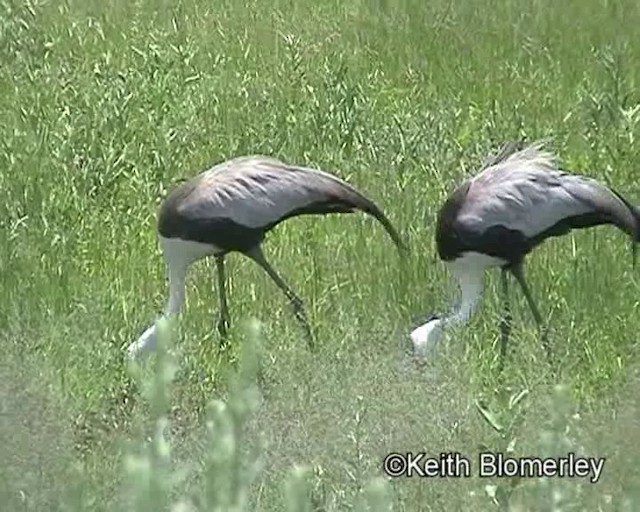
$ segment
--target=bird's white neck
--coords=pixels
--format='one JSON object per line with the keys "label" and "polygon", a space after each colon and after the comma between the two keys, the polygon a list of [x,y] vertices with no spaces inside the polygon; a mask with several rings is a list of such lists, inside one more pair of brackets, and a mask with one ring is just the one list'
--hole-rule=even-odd
{"label": "bird's white neck", "polygon": [[178,266],[170,266],[168,270],[169,292],[169,297],[165,307],[164,314],[167,316],[179,313],[185,300],[186,276],[187,267],[182,265]]}
{"label": "bird's white neck", "polygon": [[504,264],[501,260],[477,253],[468,253],[460,258],[452,262],[446,264],[450,273],[458,282],[461,292],[461,296],[458,309],[443,320],[443,327],[448,326],[463,325],[467,323],[475,311],[476,307],[480,300],[482,295],[484,283],[484,273],[487,268]]}
{"label": "bird's white neck", "polygon": [[444,331],[450,328],[467,323],[473,313],[478,302],[481,296],[483,285],[482,274],[472,273],[474,274],[460,274],[456,276],[458,280],[461,291],[461,299],[458,309],[453,313],[444,317],[433,319],[413,330],[410,336],[412,340],[415,354],[423,356],[439,341]]}
{"label": "bird's white neck", "polygon": [[455,312],[443,319],[443,327],[452,327],[458,325],[463,325],[467,323],[475,311],[477,305],[481,298],[483,289],[483,276],[481,272],[479,275],[475,274],[466,274],[462,276],[458,276],[458,281],[461,292],[461,296],[458,308]]}
{"label": "bird's white neck", "polygon": [[[163,316],[168,317],[179,313],[185,300],[186,273],[187,265],[170,265],[168,269],[169,293],[169,297],[164,309]],[[140,354],[155,349],[157,342],[156,322],[149,326],[141,336],[126,349],[131,358],[135,358]]]}
{"label": "bird's white neck", "polygon": [[503,265],[507,262],[500,259],[478,253],[470,252],[453,261],[444,263],[450,274],[457,282],[460,288],[461,294],[459,305],[453,313],[444,317],[433,319],[413,330],[410,336],[412,340],[415,353],[421,355],[425,355],[428,349],[438,341],[446,329],[467,323],[473,314],[481,298],[484,284],[484,271],[490,267]]}

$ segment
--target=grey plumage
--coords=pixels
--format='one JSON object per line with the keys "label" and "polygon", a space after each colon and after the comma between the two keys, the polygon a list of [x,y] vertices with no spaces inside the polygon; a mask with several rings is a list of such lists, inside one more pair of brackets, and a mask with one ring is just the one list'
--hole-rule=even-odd
{"label": "grey plumage", "polygon": [[458,222],[480,227],[502,224],[509,228],[522,232],[526,237],[533,237],[544,232],[559,222],[591,213],[599,213],[603,221],[608,220],[633,237],[638,237],[638,222],[629,206],[615,193],[595,180],[587,177],[567,173],[556,169],[555,158],[550,153],[542,152],[535,146],[529,146],[486,169],[471,181],[466,200],[458,215]]}
{"label": "grey plumage", "polygon": [[[589,227],[601,224],[613,224],[635,239],[640,241],[640,216],[637,209],[615,191],[593,179],[559,170],[554,156],[543,149],[543,143],[525,145],[508,143],[499,154],[500,158],[490,160],[480,173],[460,186],[441,210],[439,225],[443,259],[449,259],[464,251],[465,247],[454,247],[446,241],[454,231],[457,239],[465,239],[474,244],[481,243],[482,252],[509,260],[525,255],[548,237],[562,235],[573,229]],[[505,237],[511,238],[510,248],[503,245]]]}
{"label": "grey plumage", "polygon": [[456,188],[439,211],[436,229],[436,241],[439,256],[459,280],[462,290],[461,308],[450,317],[433,319],[411,332],[415,347],[424,348],[436,340],[443,325],[467,321],[476,304],[482,289],[482,276],[486,268],[497,266],[502,267],[502,285],[505,296],[505,313],[501,325],[502,337],[501,352],[503,361],[511,320],[507,293],[508,287],[507,272],[512,273],[522,288],[535,320],[541,330],[543,343],[549,352],[543,322],[524,276],[524,258],[537,246],[549,238],[563,235],[572,230],[607,224],[616,226],[632,238],[635,264],[636,242],[640,242],[640,210],[616,191],[589,177],[567,173],[558,167],[555,156],[544,149],[544,143],[540,141],[534,143],[508,142],[494,155],[486,158],[479,173]]}
{"label": "grey plumage", "polygon": [[362,196],[343,181],[323,171],[285,164],[272,158],[254,156],[239,158],[216,166],[202,174],[192,182],[187,195],[183,195],[178,209],[185,212],[192,210],[195,215],[214,217],[228,217],[233,221],[248,227],[260,227],[283,218],[290,212],[310,204],[330,199],[341,199],[364,203]]}
{"label": "grey plumage", "polygon": [[[287,218],[305,214],[348,213],[358,210],[368,213],[381,222],[396,245],[403,249],[403,242],[388,219],[375,204],[347,183],[333,175],[319,170],[286,164],[276,159],[260,156],[239,157],[220,164],[175,188],[166,199],[160,211],[159,230],[163,236],[173,237],[177,236],[206,243],[212,243],[221,248],[231,250],[242,250],[257,242],[256,238]],[[226,229],[235,229],[235,241],[224,235]]]}
{"label": "grey plumage", "polygon": [[[224,258],[227,253],[235,251],[243,253],[261,266],[288,297],[310,341],[311,335],[302,301],[268,263],[260,247],[266,233],[287,218],[311,214],[348,213],[360,210],[376,218],[383,226],[397,247],[404,253],[406,247],[392,224],[376,204],[343,180],[324,171],[288,164],[273,158],[256,155],[241,157],[222,163],[182,183],[170,192],[159,210],[158,230],[169,272],[170,289],[174,281],[172,297],[180,297],[168,303],[165,313],[176,312],[181,305],[186,267],[194,261],[208,255],[216,256],[221,317],[218,326],[221,336],[226,335],[229,319],[225,289]],[[155,330],[149,330],[139,340],[130,346],[129,352],[133,354],[155,342]]]}
{"label": "grey plumage", "polygon": [[496,154],[487,156],[484,160],[482,170],[486,169],[499,163],[503,161],[510,156],[519,151],[523,150],[526,146],[525,141],[510,141],[505,143],[504,143],[496,153]]}

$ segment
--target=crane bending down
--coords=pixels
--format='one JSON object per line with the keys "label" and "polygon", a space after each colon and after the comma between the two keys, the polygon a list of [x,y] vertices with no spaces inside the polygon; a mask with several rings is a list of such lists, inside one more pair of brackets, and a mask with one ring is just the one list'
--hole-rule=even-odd
{"label": "crane bending down", "polygon": [[[381,223],[402,253],[407,249],[392,224],[376,205],[353,187],[337,177],[319,170],[291,165],[264,156],[246,156],[221,163],[181,184],[168,195],[160,209],[158,223],[159,242],[168,271],[169,297],[164,310],[164,315],[178,314],[185,299],[185,279],[188,267],[195,261],[208,256],[214,255],[217,269],[220,316],[217,329],[224,338],[230,323],[225,287],[225,254],[235,251],[241,252],[261,266],[288,298],[309,342],[312,338],[302,301],[268,262],[260,247],[267,232],[287,218],[307,214],[349,213],[359,210],[371,215]],[[134,342],[126,349],[130,359],[156,346],[156,328],[154,323]]]}
{"label": "crane bending down", "polygon": [[[615,191],[590,178],[564,172],[557,168],[555,156],[544,150],[543,141],[533,143],[509,142],[494,156],[487,158],[480,173],[459,186],[446,201],[439,211],[436,230],[436,241],[439,257],[459,284],[461,291],[460,307],[450,316],[431,315],[425,323],[412,331],[411,336],[415,353],[423,356],[449,326],[466,323],[473,313],[482,293],[485,270],[492,267],[501,267],[502,292],[504,296],[504,312],[501,322],[500,364],[502,368],[511,327],[511,315],[508,297],[508,273],[512,273],[522,289],[540,333],[543,344],[550,358],[550,351],[542,318],[525,279],[523,269],[525,256],[547,238],[561,236],[572,230],[606,224],[616,226],[633,238],[634,242],[640,242],[640,210]],[[633,245],[634,264],[637,246]]]}

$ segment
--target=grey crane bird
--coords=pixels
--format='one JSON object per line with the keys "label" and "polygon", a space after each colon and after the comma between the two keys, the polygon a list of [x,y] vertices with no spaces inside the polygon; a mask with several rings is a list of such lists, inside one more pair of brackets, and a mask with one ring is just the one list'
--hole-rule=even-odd
{"label": "grey crane bird", "polygon": [[563,235],[572,230],[607,224],[614,225],[633,238],[634,262],[636,243],[640,241],[640,211],[617,192],[591,178],[565,172],[557,168],[555,156],[544,150],[544,141],[532,143],[509,142],[494,156],[486,159],[480,173],[458,186],[440,209],[437,220],[436,241],[439,257],[459,284],[461,291],[460,306],[450,316],[430,315],[425,323],[411,331],[411,337],[415,353],[425,355],[431,346],[438,341],[446,328],[469,321],[482,294],[485,269],[493,267],[502,268],[501,279],[504,298],[504,314],[500,324],[501,335],[500,362],[502,367],[511,326],[511,316],[508,295],[508,272],[513,275],[521,287],[541,334],[542,341],[549,357],[550,351],[542,318],[525,279],[523,269],[525,257],[536,247],[549,238]]}
{"label": "grey crane bird", "polygon": [[[287,164],[275,159],[262,156],[246,156],[224,162],[182,183],[169,193],[160,208],[158,223],[159,242],[168,271],[169,296],[163,315],[177,314],[183,305],[185,294],[185,279],[188,267],[195,261],[208,256],[214,256],[217,268],[220,315],[218,330],[221,336],[225,337],[230,322],[225,289],[225,255],[235,251],[244,254],[261,266],[288,298],[309,342],[312,338],[302,301],[268,262],[260,248],[267,232],[286,219],[307,214],[349,213],[359,210],[371,215],[381,223],[402,253],[406,249],[399,235],[389,220],[376,205],[353,187],[337,177],[319,170]],[[140,337],[126,349],[131,358],[156,346],[156,330],[154,322]]]}

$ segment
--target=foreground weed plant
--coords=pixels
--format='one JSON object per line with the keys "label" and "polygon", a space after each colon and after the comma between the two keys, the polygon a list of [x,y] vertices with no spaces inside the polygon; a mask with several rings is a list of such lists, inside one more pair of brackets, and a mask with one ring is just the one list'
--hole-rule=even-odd
{"label": "foreground weed plant", "polygon": [[[151,437],[126,456],[125,465],[126,481],[133,512],[152,512],[170,510],[175,512],[198,511],[225,512],[243,512],[251,510],[249,497],[256,476],[262,468],[260,453],[244,453],[243,423],[260,408],[261,394],[257,382],[260,369],[260,327],[257,321],[248,322],[238,369],[231,381],[229,395],[226,400],[216,399],[209,404],[206,423],[207,449],[205,456],[203,488],[193,496],[184,496],[179,487],[187,476],[188,468],[174,466],[171,456],[170,422],[167,415],[171,401],[170,390],[177,368],[170,350],[171,324],[165,318],[158,321],[158,349],[154,359],[152,375],[146,379],[142,378],[142,387],[149,402],[153,427]],[[311,512],[323,506],[313,495],[311,484],[312,470],[304,465],[292,468],[284,484],[286,510],[290,512]],[[365,488],[354,510],[358,512],[386,512],[392,510],[388,483],[381,477],[372,480]]]}

